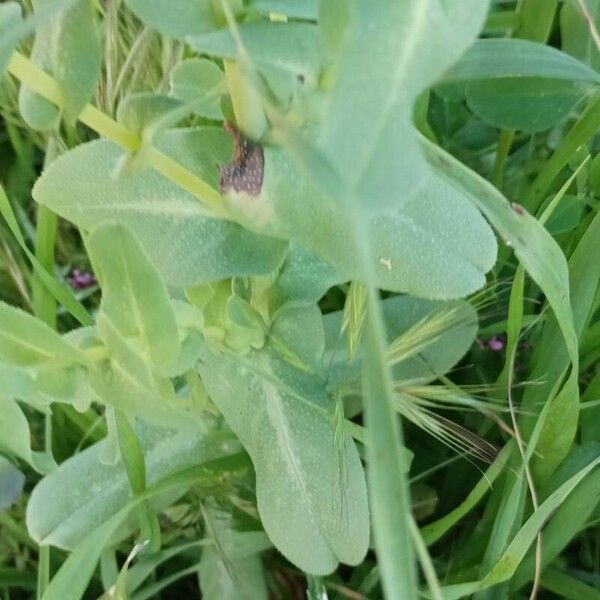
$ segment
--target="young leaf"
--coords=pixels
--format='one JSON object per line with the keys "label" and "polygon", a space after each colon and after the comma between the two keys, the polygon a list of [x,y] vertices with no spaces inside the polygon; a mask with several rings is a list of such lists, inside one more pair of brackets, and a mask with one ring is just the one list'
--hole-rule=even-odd
{"label": "young leaf", "polygon": [[[138,338],[144,351],[148,353],[156,367],[169,365],[179,355],[181,348],[174,312],[166,286],[132,233],[127,227],[117,224],[105,224],[93,230],[88,239],[89,252],[96,265],[103,292],[101,306],[101,310],[125,338]],[[99,332],[102,337],[101,323],[99,321]]]}
{"label": "young leaf", "polygon": [[223,73],[215,63],[207,59],[201,58],[192,58],[182,62],[171,72],[170,79],[171,95],[181,101],[190,102],[201,97],[206,97],[206,101],[194,106],[194,113],[200,116],[211,119],[223,119],[219,101],[226,92],[226,87]]}

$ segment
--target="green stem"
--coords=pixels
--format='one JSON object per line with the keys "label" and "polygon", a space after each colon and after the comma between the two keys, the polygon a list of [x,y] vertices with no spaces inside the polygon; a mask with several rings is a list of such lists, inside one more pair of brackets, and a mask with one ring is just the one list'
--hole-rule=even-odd
{"label": "green stem", "polygon": [[600,126],[600,94],[596,94],[592,100],[561,142],[551,157],[544,165],[536,178],[525,192],[523,203],[530,213],[535,214],[553,182],[560,172],[568,163],[575,152],[592,137],[596,134]]}
{"label": "green stem", "polygon": [[[154,147],[146,155],[148,165],[197,198],[218,217],[226,218],[222,199],[218,191],[205,181]],[[59,107],[64,107],[64,95],[58,82],[21,54],[15,51],[12,55],[7,68],[11,74],[34,91]],[[80,121],[95,131],[101,136],[116,143],[129,152],[134,152],[139,149],[141,142],[140,137],[93,106],[88,104],[84,108],[78,117]]]}

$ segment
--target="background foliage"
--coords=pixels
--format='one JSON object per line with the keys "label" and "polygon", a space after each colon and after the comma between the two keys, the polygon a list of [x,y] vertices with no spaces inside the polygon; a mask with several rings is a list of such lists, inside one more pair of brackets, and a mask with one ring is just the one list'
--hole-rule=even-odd
{"label": "background foliage", "polygon": [[600,597],[600,371],[600,156],[600,3],[596,0],[326,0],[35,0],[0,4],[0,421],[0,593],[3,598],[244,598],[475,598],[562,598],[588,600]]}

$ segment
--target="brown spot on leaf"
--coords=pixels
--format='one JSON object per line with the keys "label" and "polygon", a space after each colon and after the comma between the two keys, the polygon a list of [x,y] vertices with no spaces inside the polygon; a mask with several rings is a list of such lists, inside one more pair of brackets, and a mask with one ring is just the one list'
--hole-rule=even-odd
{"label": "brown spot on leaf", "polygon": [[231,162],[227,165],[219,167],[219,189],[221,193],[226,193],[232,189],[237,192],[245,192],[251,195],[256,196],[261,192],[264,174],[264,155],[262,145],[245,138],[233,124],[226,122],[223,128],[233,136],[233,153]]}
{"label": "brown spot on leaf", "polygon": [[523,215],[524,214],[524,210],[522,206],[516,203],[512,202],[510,202],[510,206],[515,213],[519,215]]}

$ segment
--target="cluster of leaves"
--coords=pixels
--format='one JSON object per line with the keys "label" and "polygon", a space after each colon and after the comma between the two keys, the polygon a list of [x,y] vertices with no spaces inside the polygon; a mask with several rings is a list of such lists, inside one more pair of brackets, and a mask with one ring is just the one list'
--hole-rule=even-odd
{"label": "cluster of leaves", "polygon": [[197,578],[203,598],[407,598],[521,598],[529,589],[576,600],[600,597],[597,560],[600,472],[599,350],[600,346],[600,160],[596,154],[600,121],[600,2],[444,0],[128,0],[100,3],[89,0],[33,0],[32,5],[0,4],[2,151],[0,202],[0,511],[0,590],[33,589],[45,600],[88,597],[137,599],[195,594]]}

